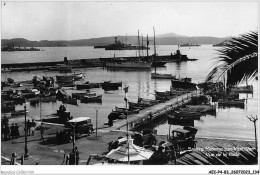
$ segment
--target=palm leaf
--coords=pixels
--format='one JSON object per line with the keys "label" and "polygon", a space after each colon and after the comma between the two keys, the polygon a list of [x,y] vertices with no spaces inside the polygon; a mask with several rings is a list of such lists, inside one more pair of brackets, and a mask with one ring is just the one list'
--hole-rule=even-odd
{"label": "palm leaf", "polygon": [[227,77],[227,85],[233,85],[247,81],[252,79],[256,77],[258,72],[258,32],[249,32],[251,33],[244,34],[236,38],[232,38],[229,45],[223,47],[217,51],[219,56],[215,58],[217,64],[208,75],[206,79],[206,82],[214,79],[215,78],[219,79],[225,73]]}

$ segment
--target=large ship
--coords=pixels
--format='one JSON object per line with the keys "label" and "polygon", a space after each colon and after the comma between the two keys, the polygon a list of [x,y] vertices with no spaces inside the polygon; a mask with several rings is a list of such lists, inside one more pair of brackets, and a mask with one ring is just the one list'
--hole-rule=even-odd
{"label": "large ship", "polygon": [[214,44],[213,47],[221,47],[230,45],[230,42],[226,40],[222,42],[217,44]]}
{"label": "large ship", "polygon": [[[148,43],[147,41],[147,47],[145,47],[147,51],[147,57],[141,57],[140,54],[140,49],[139,52],[139,57],[137,57],[133,59],[115,58],[115,55],[114,58],[108,59],[105,62],[106,67],[113,68],[123,68],[140,69],[151,69],[152,63],[148,55],[148,45],[149,41]],[[138,47],[140,47],[139,37],[139,30],[138,33]],[[147,40],[148,42],[148,34],[147,36]],[[143,44],[141,47],[144,47]]]}
{"label": "large ship", "polygon": [[202,45],[190,43],[187,43],[185,44],[180,45],[180,47],[195,47],[200,46]]}
{"label": "large ship", "polygon": [[115,40],[113,44],[111,44],[104,46],[94,46],[94,48],[105,48],[105,50],[143,50],[150,49],[148,46],[148,48],[144,46],[133,46],[130,44],[125,44],[119,40],[118,41],[117,37],[115,37]]}

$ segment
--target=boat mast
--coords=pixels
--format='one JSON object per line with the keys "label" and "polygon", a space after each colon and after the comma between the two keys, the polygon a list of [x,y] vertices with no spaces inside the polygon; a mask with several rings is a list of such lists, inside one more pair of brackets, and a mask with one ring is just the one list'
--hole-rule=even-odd
{"label": "boat mast", "polygon": [[154,36],[154,54],[156,57],[156,47],[155,34],[155,30],[153,26]]}
{"label": "boat mast", "polygon": [[139,29],[138,32],[138,48],[139,58],[140,56],[140,46],[139,33]]}
{"label": "boat mast", "polygon": [[[154,38],[154,59],[152,60],[155,60],[156,56],[156,48],[155,35],[155,30],[153,26]],[[156,65],[155,67],[155,75],[156,73]]]}
{"label": "boat mast", "polygon": [[148,48],[149,42],[148,37],[148,33],[147,36],[147,58],[149,58]]}
{"label": "boat mast", "polygon": [[144,48],[143,43],[143,34],[142,36],[142,47],[141,45],[142,49],[142,56],[144,56],[143,49]]}
{"label": "boat mast", "polygon": [[42,112],[42,101],[40,97],[40,120],[42,124],[42,114],[41,116]]}

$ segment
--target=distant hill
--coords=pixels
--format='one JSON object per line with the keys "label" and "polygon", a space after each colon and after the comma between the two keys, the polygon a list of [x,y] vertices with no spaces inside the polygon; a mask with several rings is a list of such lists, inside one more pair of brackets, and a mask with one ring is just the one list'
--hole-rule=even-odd
{"label": "distant hill", "polygon": [[162,34],[156,35],[156,38],[160,38],[171,37],[186,37],[188,36],[181,35],[174,33],[169,33],[165,34]]}
{"label": "distant hill", "polygon": [[[115,41],[115,36],[110,36],[112,37],[104,37],[87,39],[73,40],[68,41],[64,40],[56,40],[51,41],[47,40],[35,41],[30,41],[23,38],[5,39],[1,39],[2,43],[1,47],[13,46],[18,47],[55,47],[76,46],[85,46],[106,45],[111,44]],[[156,44],[159,45],[176,45],[188,43],[199,44],[216,44],[230,38],[205,37],[204,36],[196,37],[192,37],[182,36],[177,34],[171,33],[167,33],[169,34],[165,34],[156,36]],[[138,44],[137,36],[127,36],[127,40],[125,36],[116,36],[118,40],[119,40],[124,43],[135,45],[139,45]],[[143,38],[143,42],[145,46],[146,40],[146,38]],[[140,36],[140,44],[142,43],[142,39]],[[149,37],[149,40],[153,40],[153,37]],[[150,41],[150,45],[153,44],[153,41]]]}

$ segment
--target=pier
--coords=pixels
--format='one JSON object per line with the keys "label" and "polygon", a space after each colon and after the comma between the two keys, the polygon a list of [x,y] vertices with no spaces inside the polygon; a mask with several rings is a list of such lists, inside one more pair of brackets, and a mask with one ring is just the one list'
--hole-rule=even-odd
{"label": "pier", "polygon": [[[134,125],[140,122],[145,120],[149,120],[151,121],[159,117],[167,115],[169,112],[178,107],[184,104],[189,102],[191,99],[191,97],[201,93],[201,89],[197,90],[191,91],[188,93],[186,93],[179,96],[177,96],[165,102],[160,103],[150,107],[146,108],[142,110],[137,114],[132,114],[127,116],[129,128],[134,128]],[[114,122],[112,127],[102,129],[101,132],[107,132],[115,130],[119,130],[127,125],[126,123],[126,119],[122,119],[124,120],[120,120],[114,121]]]}

